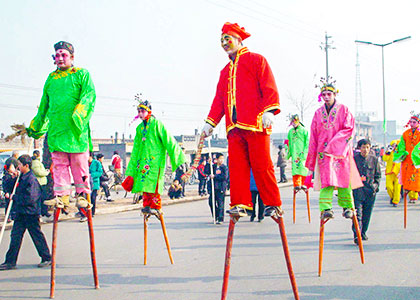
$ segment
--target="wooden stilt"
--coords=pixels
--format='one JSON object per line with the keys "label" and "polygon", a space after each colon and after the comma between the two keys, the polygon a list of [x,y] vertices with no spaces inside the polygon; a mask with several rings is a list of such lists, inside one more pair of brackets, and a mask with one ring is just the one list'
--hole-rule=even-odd
{"label": "wooden stilt", "polygon": [[360,229],[357,218],[357,214],[355,210],[353,208],[353,215],[352,220],[353,218],[353,224],[355,228],[358,241],[359,250],[361,259],[361,263],[364,264],[364,257],[363,244]]}
{"label": "wooden stilt", "polygon": [[283,249],[290,279],[294,296],[296,300],[297,300],[301,299],[299,298],[298,289],[291,262],[290,255],[285,228],[283,218],[282,216],[273,216],[272,218],[279,226],[280,234],[282,241]]}
{"label": "wooden stilt", "polygon": [[149,216],[145,215],[144,216],[144,265],[148,264],[147,263],[147,239],[148,227],[147,223],[148,219]]}
{"label": "wooden stilt", "polygon": [[310,204],[309,194],[309,190],[307,190],[309,189],[305,190],[306,197],[307,207],[308,217],[309,223],[311,223],[311,219]]}
{"label": "wooden stilt", "polygon": [[297,191],[295,188],[293,191],[293,224],[295,224],[296,214],[296,197]]}
{"label": "wooden stilt", "polygon": [[170,246],[167,234],[166,228],[163,217],[163,214],[160,214],[159,217],[158,217],[161,223],[161,225],[165,241],[167,248],[168,254],[172,265],[173,264],[174,264],[173,258],[171,252]]}
{"label": "wooden stilt", "polygon": [[407,225],[407,198],[408,192],[406,191],[405,190],[403,194],[404,196],[404,229],[406,229]]}
{"label": "wooden stilt", "polygon": [[321,218],[320,221],[320,230],[319,249],[319,257],[318,272],[318,276],[321,277],[322,273],[323,252],[324,242],[324,231],[325,225],[328,221],[330,219],[325,219]]}
{"label": "wooden stilt", "polygon": [[59,208],[55,208],[54,213],[53,229],[52,246],[51,267],[50,289],[50,298],[53,299],[54,297],[55,292],[55,288],[56,260],[56,254],[57,234],[57,224],[61,209]]}
{"label": "wooden stilt", "polygon": [[[87,217],[88,221],[89,236],[90,244],[91,261],[93,273],[95,289],[99,289],[99,285],[97,269],[96,258],[95,246],[94,237],[93,224],[92,215],[92,211],[91,209],[87,209],[81,208],[81,209]],[[87,199],[90,204],[90,194],[87,194]]]}
{"label": "wooden stilt", "polygon": [[225,260],[224,273],[222,291],[221,300],[226,300],[229,279],[230,267],[231,256],[231,252],[233,241],[234,230],[236,222],[239,220],[239,217],[235,217],[231,216],[230,219],[229,227],[228,232],[226,249]]}

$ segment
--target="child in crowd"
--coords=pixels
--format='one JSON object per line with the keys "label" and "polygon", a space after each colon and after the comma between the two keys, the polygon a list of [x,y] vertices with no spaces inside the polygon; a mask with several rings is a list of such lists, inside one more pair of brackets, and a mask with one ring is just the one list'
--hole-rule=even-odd
{"label": "child in crowd", "polygon": [[169,194],[170,199],[179,199],[181,196],[182,191],[182,187],[177,179],[175,179],[170,187],[168,191],[168,196]]}

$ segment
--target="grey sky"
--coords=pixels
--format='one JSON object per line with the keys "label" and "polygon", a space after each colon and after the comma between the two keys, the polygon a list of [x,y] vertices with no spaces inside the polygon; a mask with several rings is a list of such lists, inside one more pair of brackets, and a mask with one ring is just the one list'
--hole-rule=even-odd
{"label": "grey sky", "polygon": [[[94,81],[98,97],[91,128],[95,137],[108,137],[116,131],[133,134],[137,123],[128,126],[135,114],[133,96],[139,91],[152,102],[154,114],[163,121],[172,134],[192,134],[195,128],[201,128],[214,96],[219,73],[229,60],[220,46],[220,32],[224,21],[237,22],[253,35],[244,42],[249,49],[266,57],[274,73],[279,90],[282,113],[276,117],[274,132],[287,131],[287,114],[297,112],[286,95],[291,94],[299,98],[303,93],[310,99],[316,99],[318,92],[314,86],[325,73],[325,54],[319,47],[326,31],[333,36],[335,49],[330,52],[330,73],[337,81],[340,102],[347,104],[354,111],[356,39],[381,43],[411,35],[410,41],[385,47],[387,111],[387,119],[397,119],[399,124],[406,124],[410,110],[420,111],[419,92],[420,63],[417,57],[420,52],[418,9],[417,1],[349,1],[291,1],[223,0],[77,1],[12,1],[0,0],[1,47],[0,98],[1,109],[0,132],[10,133],[9,124],[24,122],[28,125],[35,113],[47,75],[55,69],[51,57],[54,42],[65,40],[73,43],[75,50],[75,65],[89,69]],[[378,119],[382,119],[381,51],[379,47],[359,46],[362,86],[363,106],[365,110],[378,112]],[[309,125],[313,112],[318,106],[317,102],[305,115],[305,123]],[[224,135],[224,124],[215,131]],[[408,102],[400,102],[400,98],[407,98]]]}

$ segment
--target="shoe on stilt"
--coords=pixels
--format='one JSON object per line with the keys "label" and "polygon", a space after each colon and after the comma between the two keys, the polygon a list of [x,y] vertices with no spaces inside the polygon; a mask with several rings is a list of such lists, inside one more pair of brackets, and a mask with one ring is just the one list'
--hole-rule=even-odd
{"label": "shoe on stilt", "polygon": [[302,185],[301,188],[304,192],[307,192],[308,190],[308,188],[304,185]]}
{"label": "shoe on stilt", "polygon": [[302,187],[300,186],[295,186],[294,189],[296,191],[300,191]]}
{"label": "shoe on stilt", "polygon": [[143,214],[151,214],[150,207],[148,206],[146,206],[142,208],[141,211]]}
{"label": "shoe on stilt", "polygon": [[63,208],[65,207],[63,199],[66,196],[56,196],[56,197],[52,199],[46,200],[43,203],[44,205],[51,206],[55,208]]}
{"label": "shoe on stilt", "polygon": [[79,208],[91,209],[94,206],[90,203],[89,203],[87,199],[81,194],[79,194],[76,198],[76,207]]}
{"label": "shoe on stilt", "polygon": [[333,219],[334,217],[334,211],[333,213],[332,209],[326,209],[321,212],[321,219],[325,219],[325,220],[329,219]]}
{"label": "shoe on stilt", "polygon": [[345,217],[346,219],[350,219],[352,218],[354,214],[352,209],[350,208],[343,208],[343,215],[342,213],[343,217]]}
{"label": "shoe on stilt", "polygon": [[280,217],[284,214],[284,212],[281,207],[282,206],[266,206],[264,212],[264,216],[269,217],[277,216]]}
{"label": "shoe on stilt", "polygon": [[79,221],[80,222],[82,223],[87,221],[89,219],[85,216],[82,216]]}
{"label": "shoe on stilt", "polygon": [[358,237],[354,238],[354,243],[357,245],[359,245],[358,238],[356,238]]}
{"label": "shoe on stilt", "polygon": [[397,207],[398,205],[394,203],[391,203],[392,208],[393,207]]}
{"label": "shoe on stilt", "polygon": [[243,217],[248,216],[247,210],[243,207],[239,206],[235,206],[226,211],[226,212],[230,214],[231,217]]}

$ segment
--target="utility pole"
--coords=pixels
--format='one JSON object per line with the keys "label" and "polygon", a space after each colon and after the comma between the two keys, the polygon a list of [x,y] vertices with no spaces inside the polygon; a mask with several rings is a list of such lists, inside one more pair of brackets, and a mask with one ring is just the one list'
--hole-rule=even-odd
{"label": "utility pole", "polygon": [[360,123],[363,112],[362,96],[361,89],[360,69],[359,56],[358,47],[357,45],[356,60],[356,72],[355,99],[355,111],[356,131],[356,137],[357,139],[360,135]]}
{"label": "utility pole", "polygon": [[330,41],[328,40],[332,38],[332,36],[328,36],[327,32],[325,32],[325,43],[321,43],[320,47],[321,49],[321,50],[325,51],[326,55],[326,79],[328,83],[329,77],[329,73],[328,56],[328,49],[335,49],[337,48],[333,47],[332,46],[333,41]]}

